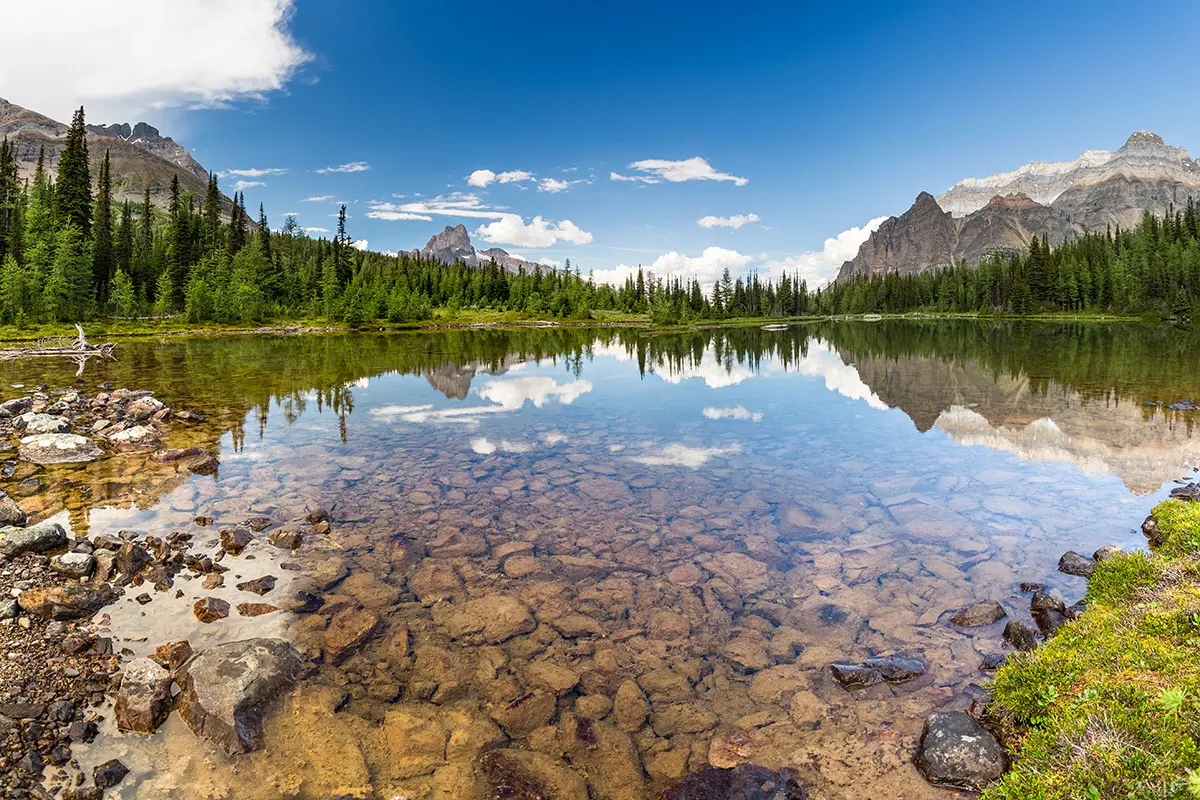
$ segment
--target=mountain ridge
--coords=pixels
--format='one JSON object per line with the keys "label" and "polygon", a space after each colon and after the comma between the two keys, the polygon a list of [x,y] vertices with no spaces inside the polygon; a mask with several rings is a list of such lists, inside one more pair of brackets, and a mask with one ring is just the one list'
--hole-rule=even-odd
{"label": "mountain ridge", "polygon": [[465,226],[460,224],[455,226],[446,226],[444,230],[434,235],[422,249],[410,251],[412,256],[441,262],[449,265],[460,261],[468,266],[479,267],[493,261],[506,270],[515,274],[522,268],[530,271],[537,266],[547,270],[552,267],[527,260],[509,253],[501,248],[491,248],[481,251],[476,251]]}
{"label": "mountain ridge", "polygon": [[960,181],[937,198],[924,191],[903,215],[888,218],[839,270],[837,282],[892,273],[911,274],[962,262],[975,266],[990,255],[1027,251],[1034,236],[1056,246],[1090,231],[1102,231],[1109,227],[1133,228],[1146,212],[1161,216],[1200,196],[1200,162],[1193,160],[1185,149],[1167,145],[1161,137],[1149,131],[1137,131],[1115,152],[1091,150],[1070,162],[1032,162],[1013,171]]}

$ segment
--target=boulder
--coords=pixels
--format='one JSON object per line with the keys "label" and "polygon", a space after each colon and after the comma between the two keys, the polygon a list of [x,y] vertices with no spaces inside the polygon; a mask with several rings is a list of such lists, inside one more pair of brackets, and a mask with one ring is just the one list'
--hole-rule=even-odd
{"label": "boulder", "polygon": [[1010,645],[1019,650],[1026,651],[1034,649],[1036,645],[1036,632],[1024,623],[1014,620],[1006,625],[1002,636]]}
{"label": "boulder", "polygon": [[752,764],[741,764],[730,769],[707,768],[687,777],[659,795],[662,800],[748,800],[807,800],[808,794],[794,770],[787,769],[776,771]]}
{"label": "boulder", "polygon": [[0,526],[9,526],[24,527],[28,522],[28,516],[10,496],[2,490],[0,490]]}
{"label": "boulder", "polygon": [[141,450],[155,449],[159,447],[161,443],[158,433],[153,429],[145,426],[137,425],[118,432],[109,437],[108,440],[115,450],[119,452],[129,452]]}
{"label": "boulder", "polygon": [[26,412],[13,419],[13,428],[21,432],[26,436],[31,436],[45,434],[66,433],[70,432],[70,424],[66,419],[42,413]]}
{"label": "boulder", "polygon": [[830,666],[833,675],[844,688],[851,689],[867,687],[883,681],[891,683],[901,683],[917,677],[925,673],[927,669],[925,662],[919,658],[903,654],[894,654],[883,657],[870,658],[858,664],[836,663]]}
{"label": "boulder", "polygon": [[978,791],[1000,779],[1006,768],[1006,756],[996,737],[963,710],[932,714],[926,721],[915,761],[917,767],[929,782],[938,786],[946,786]]}
{"label": "boulder", "polygon": [[990,624],[1006,617],[1006,612],[1001,604],[997,601],[992,600],[973,605],[960,611],[951,618],[952,623],[961,627],[976,627]]}
{"label": "boulder", "polygon": [[274,576],[269,575],[243,582],[237,584],[237,590],[247,592],[262,596],[272,591],[275,587],[277,580]]}
{"label": "boulder", "polygon": [[512,739],[518,739],[527,736],[540,727],[549,723],[553,717],[556,710],[556,699],[553,694],[539,690],[535,690],[507,703],[501,703],[490,711],[491,718],[504,729],[505,733]]}
{"label": "boulder", "polygon": [[120,784],[129,773],[129,769],[120,761],[116,759],[112,759],[97,766],[93,769],[93,781],[97,789],[103,792]]}
{"label": "boulder", "polygon": [[8,400],[0,404],[0,417],[5,418],[11,418],[29,411],[33,405],[33,398],[29,397],[21,397]]}
{"label": "boulder", "polygon": [[56,433],[28,436],[20,440],[19,455],[22,460],[42,465],[90,462],[103,455],[103,451],[91,440],[79,435],[67,433]]}
{"label": "boulder", "polygon": [[42,553],[66,547],[67,537],[65,530],[58,523],[42,523],[26,528],[9,526],[0,529],[0,560],[8,560],[29,552]]}
{"label": "boulder", "polygon": [[92,555],[80,552],[69,552],[51,559],[51,569],[58,573],[73,578],[85,578],[92,573],[95,561]]}
{"label": "boulder", "polygon": [[182,691],[179,697],[179,712],[195,734],[211,740],[231,756],[263,748],[263,717],[266,710],[275,700],[293,687],[301,664],[300,654],[286,641],[275,639],[253,639],[219,645],[202,651],[180,670],[176,679]]}
{"label": "boulder", "polygon": [[194,604],[193,609],[194,614],[201,623],[211,623],[228,617],[230,612],[230,606],[228,602],[219,598],[207,597],[199,600]]}
{"label": "boulder", "polygon": [[495,595],[475,599],[452,607],[440,615],[439,623],[452,638],[471,644],[499,644],[515,636],[532,632],[537,625],[527,606],[517,598],[510,595]]}
{"label": "boulder", "polygon": [[231,555],[240,555],[245,549],[254,539],[252,532],[247,528],[241,526],[233,528],[227,528],[220,531],[220,540],[222,549],[227,553]]}
{"label": "boulder", "polygon": [[155,732],[170,712],[172,675],[168,670],[149,658],[140,658],[129,663],[124,670],[114,709],[118,730],[148,734]]}
{"label": "boulder", "polygon": [[47,588],[35,588],[24,591],[18,598],[18,602],[23,609],[29,613],[47,619],[61,621],[87,618],[95,613],[112,599],[111,591],[98,589],[84,584],[71,583]]}
{"label": "boulder", "polygon": [[1095,572],[1096,561],[1075,551],[1069,551],[1060,558],[1058,567],[1059,571],[1066,574],[1088,578]]}

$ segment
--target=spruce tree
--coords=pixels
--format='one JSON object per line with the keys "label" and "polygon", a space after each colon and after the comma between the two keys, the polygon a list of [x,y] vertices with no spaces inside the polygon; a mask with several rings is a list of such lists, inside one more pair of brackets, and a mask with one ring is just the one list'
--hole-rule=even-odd
{"label": "spruce tree", "polygon": [[93,226],[93,278],[96,288],[96,294],[102,307],[106,304],[110,284],[114,270],[114,255],[112,221],[112,202],[110,160],[110,153],[106,150],[104,159],[101,165],[95,202]]}
{"label": "spruce tree", "polygon": [[72,223],[67,223],[56,234],[54,259],[50,275],[43,292],[46,309],[53,319],[64,322],[77,322],[85,319],[90,308],[92,297],[91,263],[88,243],[80,229]]}
{"label": "spruce tree", "polygon": [[220,195],[216,174],[210,173],[204,204],[204,237],[205,249],[207,253],[213,253],[222,246],[220,218]]}
{"label": "spruce tree", "polygon": [[66,142],[61,156],[55,192],[58,218],[62,225],[75,225],[85,240],[90,236],[93,210],[92,203],[90,170],[88,158],[88,150],[84,120],[84,110],[81,106],[75,113],[66,137]]}
{"label": "spruce tree", "polygon": [[127,199],[122,206],[120,220],[116,230],[114,248],[114,263],[117,270],[125,270],[128,275],[132,276],[134,257],[134,227],[132,207]]}

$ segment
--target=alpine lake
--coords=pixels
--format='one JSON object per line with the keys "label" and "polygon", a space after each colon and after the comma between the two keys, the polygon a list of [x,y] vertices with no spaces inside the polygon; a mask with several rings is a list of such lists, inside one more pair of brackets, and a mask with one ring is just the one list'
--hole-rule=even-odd
{"label": "alpine lake", "polygon": [[[1069,605],[1082,597],[1086,580],[1056,571],[1063,552],[1145,546],[1137,525],[1200,461],[1197,413],[1178,401],[1200,399],[1200,333],[1167,325],[884,321],[656,333],[624,328],[493,329],[401,334],[247,335],[119,341],[113,360],[92,359],[77,378],[73,362],[23,361],[0,364],[5,398],[40,385],[95,395],[102,384],[150,391],[165,404],[198,412],[204,421],[168,426],[163,446],[203,448],[220,460],[216,474],[197,475],[139,452],[109,453],[87,464],[40,467],[9,457],[1,484],[36,521],[56,520],[75,536],[191,534],[194,551],[217,556],[221,529],[250,524],[258,532],[242,554],[224,556],[225,585],[210,589],[184,571],[167,591],[131,587],[91,623],[129,660],[181,639],[197,650],[258,636],[285,639],[303,656],[301,679],[267,714],[263,748],[231,758],[172,714],[154,736],[119,733],[107,707],[98,739],[73,751],[83,770],[117,757],[131,770],[112,798],[506,798],[486,771],[487,754],[504,750],[562,800],[650,798],[690,772],[745,762],[798,769],[812,798],[951,798],[958,793],[928,785],[911,763],[924,720],[933,710],[966,709],[986,693],[985,658],[1012,651],[1000,637],[1006,620],[1031,620],[1022,582],[1042,583]],[[895,654],[915,656],[926,669],[913,679],[848,691],[831,675],[830,664]],[[192,606],[205,597],[278,606],[278,611],[201,623]],[[971,629],[949,623],[954,612],[988,599],[1003,603],[1008,619]],[[272,545],[268,533],[281,524],[300,532],[295,550]],[[262,597],[236,586],[266,575],[276,582]],[[303,608],[287,603],[299,590],[316,599]]]}

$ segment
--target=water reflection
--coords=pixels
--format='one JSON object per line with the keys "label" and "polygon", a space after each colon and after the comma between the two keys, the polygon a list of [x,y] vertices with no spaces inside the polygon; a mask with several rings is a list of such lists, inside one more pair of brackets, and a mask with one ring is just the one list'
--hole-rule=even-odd
{"label": "water reflection", "polygon": [[[603,776],[622,775],[622,797],[648,797],[685,772],[736,753],[768,765],[800,765],[818,797],[939,797],[908,764],[925,712],[968,703],[982,655],[1001,651],[998,629],[955,630],[946,614],[978,600],[1000,599],[1013,617],[1026,617],[1027,602],[1013,594],[1020,581],[1043,581],[1072,601],[1083,583],[1053,572],[1061,551],[1139,542],[1131,532],[1169,480],[1197,461],[1190,414],[1144,404],[1200,396],[1191,368],[1194,335],[1165,328],[887,323],[652,335],[626,330],[473,331],[423,335],[226,338],[125,344],[117,362],[89,367],[83,389],[102,381],[143,389],[207,415],[203,425],[172,428],[168,444],[220,450],[219,474],[189,477],[126,454],[68,470],[19,470],[4,487],[38,476],[42,489],[23,499],[39,517],[67,510],[76,529],[187,530],[196,514],[216,518],[197,546],[213,547],[212,531],[256,515],[284,521],[331,507],[334,529],[308,537],[286,577],[278,571],[280,554],[261,542],[229,564],[246,578],[267,572],[314,587],[327,602],[320,614],[266,616],[200,628],[186,612],[202,587],[185,584],[181,597],[156,595],[149,612],[124,601],[112,614],[111,633],[134,654],[181,637],[200,645],[232,636],[285,635],[311,659],[314,674],[271,724],[269,750],[231,763],[174,722],[152,740],[108,736],[80,755],[87,763],[119,754],[140,778],[138,797],[483,796],[479,754],[498,747],[535,750],[592,781],[592,796],[615,796]],[[932,667],[921,681],[850,696],[828,678],[827,663],[903,650],[922,655]],[[48,376],[45,365],[5,364],[4,382],[70,384],[74,369]],[[477,636],[473,618],[496,606],[514,611]],[[580,718],[593,719],[599,750],[578,747]],[[347,615],[371,634],[351,647],[337,638],[350,624]],[[650,716],[629,717],[633,681]]]}

